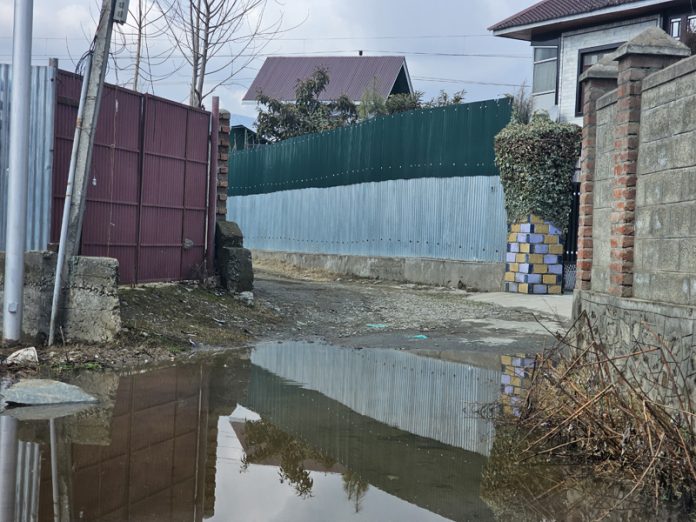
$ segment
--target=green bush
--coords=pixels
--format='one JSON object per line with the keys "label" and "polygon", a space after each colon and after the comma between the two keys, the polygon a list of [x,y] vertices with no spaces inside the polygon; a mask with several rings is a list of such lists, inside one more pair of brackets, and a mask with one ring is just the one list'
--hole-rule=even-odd
{"label": "green bush", "polygon": [[504,189],[506,209],[510,223],[522,221],[530,214],[535,214],[565,231],[572,203],[572,180],[581,148],[581,129],[577,125],[552,122],[547,114],[535,114],[528,125],[513,121],[496,136],[495,141],[496,163],[500,171],[501,181]]}

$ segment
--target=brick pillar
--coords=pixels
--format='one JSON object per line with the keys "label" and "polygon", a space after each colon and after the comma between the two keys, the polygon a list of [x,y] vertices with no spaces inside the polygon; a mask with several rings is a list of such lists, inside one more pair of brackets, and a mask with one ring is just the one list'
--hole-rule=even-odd
{"label": "brick pillar", "polygon": [[622,297],[633,297],[634,238],[635,228],[635,203],[641,110],[642,81],[648,75],[690,55],[689,49],[658,28],[650,28],[619,48],[614,59],[618,62],[618,90],[617,111],[614,132],[614,176],[612,184],[613,190],[611,221],[611,256],[609,294]]}
{"label": "brick pillar", "polygon": [[587,70],[580,78],[583,88],[583,119],[580,188],[580,197],[576,289],[581,290],[591,290],[591,278],[593,254],[592,230],[593,220],[593,189],[596,153],[597,100],[617,87],[618,68],[611,58],[604,60]]}
{"label": "brick pillar", "polygon": [[228,175],[228,162],[230,146],[230,113],[225,110],[220,110],[219,115],[219,130],[218,151],[217,184],[217,207],[216,214],[218,220],[226,221],[227,209]]}

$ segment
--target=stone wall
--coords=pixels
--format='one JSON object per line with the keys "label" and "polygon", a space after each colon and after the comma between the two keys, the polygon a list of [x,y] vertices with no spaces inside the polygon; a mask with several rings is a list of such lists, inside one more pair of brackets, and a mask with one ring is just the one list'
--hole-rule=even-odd
{"label": "stone wall", "polygon": [[636,194],[635,264],[633,290],[636,298],[683,305],[696,305],[696,56],[651,76],[643,82],[642,97],[642,110]]}
{"label": "stone wall", "polygon": [[594,215],[592,233],[593,254],[592,259],[592,287],[595,291],[607,292],[609,288],[609,268],[611,263],[610,248],[613,177],[614,131],[614,123],[616,116],[617,100],[616,91],[601,98],[598,103],[596,137],[596,162],[594,179],[593,202]]}
{"label": "stone wall", "polygon": [[[107,342],[113,340],[121,328],[120,308],[117,285],[118,281],[118,261],[112,258],[84,257],[77,257],[68,265],[71,272],[70,283],[66,290],[63,310],[62,333],[57,331],[56,336],[59,342],[63,339],[74,342]],[[23,331],[27,341],[42,343],[47,338],[49,329],[55,270],[56,254],[49,252],[28,252],[25,256],[25,281]],[[4,277],[4,253],[0,253],[0,301],[3,297]]]}
{"label": "stone wall", "polygon": [[[696,156],[696,57],[689,58],[689,49],[658,29],[648,29],[581,76],[585,89],[579,254],[579,275],[576,288],[574,317],[580,319],[578,341],[589,340],[586,325],[592,328],[592,335],[618,356],[616,364],[633,365],[625,371],[653,396],[668,402],[675,391],[682,393],[685,388],[696,398],[696,343],[693,338],[696,319]],[[679,377],[678,390],[661,387],[669,370]],[[623,357],[641,348],[649,349],[642,357]]]}

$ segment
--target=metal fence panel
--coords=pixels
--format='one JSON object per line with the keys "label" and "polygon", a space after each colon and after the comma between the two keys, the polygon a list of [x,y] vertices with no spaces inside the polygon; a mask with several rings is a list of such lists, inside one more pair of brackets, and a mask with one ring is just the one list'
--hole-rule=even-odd
{"label": "metal fence panel", "polygon": [[[207,204],[210,113],[160,98],[107,84],[104,89],[96,133],[80,252],[84,255],[113,257],[119,260],[119,278],[121,283],[168,281],[194,278],[205,257],[207,226]],[[53,191],[54,207],[52,231],[54,242],[58,242],[81,83],[81,76],[59,70]]]}
{"label": "metal fence panel", "polygon": [[[53,159],[53,140],[56,87],[55,77],[56,69],[52,66],[32,66],[30,98],[29,185],[27,208],[27,234],[25,248],[29,250],[45,250],[49,241],[51,218],[51,183]],[[11,80],[11,64],[0,64],[0,251],[4,251],[6,238],[6,218],[8,194],[7,184],[8,180]]]}
{"label": "metal fence panel", "polygon": [[308,135],[286,140],[279,143],[236,152],[229,156],[229,196],[258,194],[312,187],[319,188],[400,179],[457,177],[466,176],[496,176],[498,172],[494,162],[493,138],[511,120],[511,102],[508,98],[413,111],[371,119],[358,124],[322,133]]}
{"label": "metal fence panel", "polygon": [[507,228],[502,186],[497,175],[437,179],[429,178],[366,183],[328,188],[310,188],[257,195],[231,197],[228,201],[228,219],[237,222],[245,233],[245,244],[248,248],[261,250],[348,255],[402,257],[419,257],[471,261],[500,262],[504,260]]}

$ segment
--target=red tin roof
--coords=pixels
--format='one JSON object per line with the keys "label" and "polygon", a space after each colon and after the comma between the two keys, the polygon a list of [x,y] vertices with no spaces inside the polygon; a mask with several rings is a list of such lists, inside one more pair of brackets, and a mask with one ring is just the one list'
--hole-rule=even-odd
{"label": "red tin roof", "polygon": [[391,92],[402,70],[410,88],[410,82],[404,56],[328,56],[324,57],[268,57],[243,99],[245,101],[254,101],[260,91],[269,96],[284,101],[295,101],[295,89],[298,81],[307,78],[313,74],[317,68],[327,68],[330,80],[326,89],[320,96],[321,101],[334,100],[344,94],[356,101],[360,100],[365,91],[375,85],[377,92],[386,98]]}

